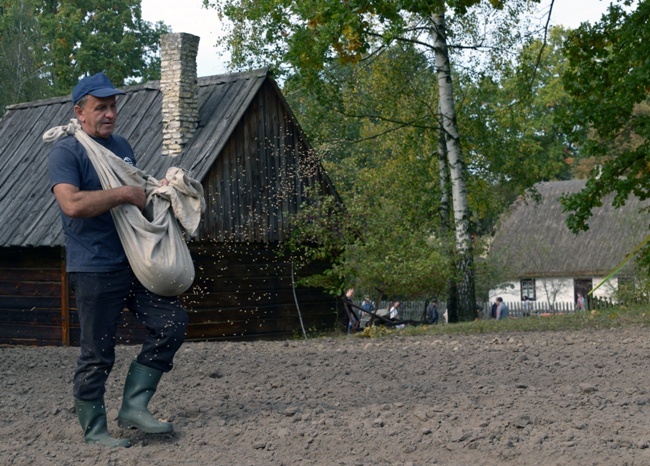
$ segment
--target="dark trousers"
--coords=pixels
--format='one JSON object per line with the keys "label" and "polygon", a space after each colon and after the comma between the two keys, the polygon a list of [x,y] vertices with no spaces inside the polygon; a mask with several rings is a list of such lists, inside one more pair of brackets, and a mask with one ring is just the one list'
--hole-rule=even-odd
{"label": "dark trousers", "polygon": [[174,356],[184,341],[188,318],[177,297],[164,297],[151,293],[137,280],[129,267],[118,272],[96,273],[80,272],[70,273],[70,283],[75,293],[81,330],[80,345],[81,352],[74,375],[73,394],[79,400],[94,400],[104,396],[105,390],[105,383],[112,369],[115,359],[116,334],[121,313],[125,307],[147,328],[148,334],[137,359],[137,363],[165,372],[171,371]]}

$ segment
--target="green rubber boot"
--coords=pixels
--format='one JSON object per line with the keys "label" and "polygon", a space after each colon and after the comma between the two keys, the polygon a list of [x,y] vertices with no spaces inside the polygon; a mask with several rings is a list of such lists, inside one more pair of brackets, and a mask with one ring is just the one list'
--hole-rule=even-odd
{"label": "green rubber boot", "polygon": [[166,433],[173,432],[173,424],[160,421],[151,414],[147,408],[148,403],[154,394],[163,372],[140,364],[134,360],[131,364],[129,370],[125,383],[122,404],[121,408],[118,414],[118,426],[125,428],[136,428],[148,433]]}
{"label": "green rubber boot", "polygon": [[86,401],[75,398],[74,402],[77,415],[84,433],[84,439],[87,444],[99,444],[110,447],[131,447],[130,439],[119,439],[111,437],[108,432],[107,427],[106,412],[103,398],[90,401]]}

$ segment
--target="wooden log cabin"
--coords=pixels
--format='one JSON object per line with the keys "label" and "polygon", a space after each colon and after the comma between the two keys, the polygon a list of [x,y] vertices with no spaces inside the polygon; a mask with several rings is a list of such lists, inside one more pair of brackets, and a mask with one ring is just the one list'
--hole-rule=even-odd
{"label": "wooden log cabin", "polygon": [[[187,340],[287,337],[301,332],[301,317],[304,328],[323,330],[334,326],[336,301],[322,290],[296,286],[291,261],[279,252],[290,231],[289,219],[306,201],[307,188],[336,195],[334,188],[317,160],[275,81],[263,70],[196,79],[197,37],[186,34],[170,34],[162,38],[162,81],[121,88],[126,94],[118,97],[118,122],[116,132],[131,141],[139,167],[153,176],[162,177],[170,165],[184,168],[204,186],[207,208],[200,225],[198,237],[189,243],[196,270],[195,284],[181,297],[190,315]],[[49,147],[40,136],[49,128],[67,123],[74,115],[69,96],[9,106],[0,123],[0,344],[78,345],[79,331],[74,299],[65,274],[65,246],[58,205],[49,188],[48,155]],[[140,342],[144,331],[125,311],[119,333],[120,343]],[[322,271],[323,263],[304,273]]]}

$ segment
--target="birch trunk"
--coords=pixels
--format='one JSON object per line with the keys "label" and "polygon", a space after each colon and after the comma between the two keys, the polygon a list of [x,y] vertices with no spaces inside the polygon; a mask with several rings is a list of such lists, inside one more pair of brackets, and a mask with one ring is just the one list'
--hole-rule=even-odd
{"label": "birch trunk", "polygon": [[[438,139],[438,162],[441,193],[441,200],[439,212],[440,232],[444,247],[451,260],[452,267],[456,270],[455,259],[456,261],[455,246],[453,240],[454,233],[451,226],[453,222],[450,209],[451,189],[451,184],[449,178],[448,161],[445,132],[442,126],[442,120],[438,119],[439,136]],[[458,322],[458,293],[457,282],[455,274],[450,274],[447,283],[447,309],[449,322]],[[438,115],[442,113],[438,104]]]}
{"label": "birch trunk", "polygon": [[469,212],[465,176],[465,171],[456,119],[451,70],[448,52],[445,19],[444,11],[432,16],[433,27],[432,31],[435,53],[439,95],[440,120],[445,136],[449,173],[452,190],[452,198],[456,251],[456,258],[458,293],[458,319],[462,321],[472,320],[476,313],[475,288],[472,245],[469,227]]}

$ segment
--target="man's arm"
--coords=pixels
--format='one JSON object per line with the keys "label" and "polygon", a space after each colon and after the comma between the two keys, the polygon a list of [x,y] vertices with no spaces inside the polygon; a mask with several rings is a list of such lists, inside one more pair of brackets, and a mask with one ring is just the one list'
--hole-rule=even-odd
{"label": "man's arm", "polygon": [[146,196],[145,191],[141,188],[133,186],[124,186],[105,190],[87,191],[81,191],[76,186],[65,183],[61,183],[54,186],[53,191],[56,198],[64,214],[73,218],[88,218],[100,215],[119,205],[127,203],[134,205],[143,210],[146,203]]}

